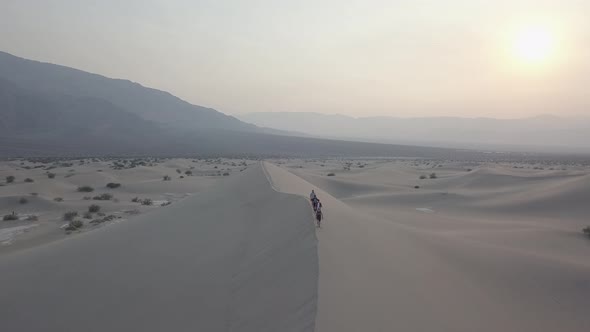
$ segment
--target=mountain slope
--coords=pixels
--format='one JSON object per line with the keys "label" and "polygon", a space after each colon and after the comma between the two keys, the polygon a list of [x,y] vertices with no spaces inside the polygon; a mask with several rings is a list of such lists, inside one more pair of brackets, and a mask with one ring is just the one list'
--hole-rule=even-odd
{"label": "mountain slope", "polygon": [[68,95],[76,97],[86,97],[106,100],[117,107],[138,115],[145,119],[150,120],[173,127],[180,127],[188,129],[211,128],[217,128],[246,131],[259,131],[256,126],[242,122],[235,118],[224,114],[212,109],[190,104],[166,92],[144,87],[139,84],[125,80],[113,79],[62,66],[29,60],[17,57],[0,51],[0,77],[28,90],[51,95]]}
{"label": "mountain slope", "polygon": [[[257,127],[210,109],[192,105],[168,93],[143,87],[138,84],[122,80],[116,80],[65,67],[22,59],[0,52],[0,157],[32,156],[134,155],[185,156],[226,156],[230,155],[267,156],[303,156],[412,157],[458,159],[490,157],[477,152],[413,146],[352,142],[305,137],[287,136],[285,132]],[[497,155],[503,159],[509,155]]]}

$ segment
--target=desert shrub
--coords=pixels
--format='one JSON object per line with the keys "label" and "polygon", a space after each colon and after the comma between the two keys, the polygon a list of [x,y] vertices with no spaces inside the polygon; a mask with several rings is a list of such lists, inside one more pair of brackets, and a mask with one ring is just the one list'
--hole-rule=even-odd
{"label": "desert shrub", "polygon": [[84,186],[82,186],[78,187],[77,191],[80,192],[93,192],[94,190],[94,188],[90,186],[86,185]]}
{"label": "desert shrub", "polygon": [[97,200],[104,201],[111,200],[113,197],[113,195],[108,193],[102,193],[104,194],[98,195],[93,197],[93,200]]}
{"label": "desert shrub", "polygon": [[86,212],[83,214],[83,218],[86,219],[92,219],[93,215],[91,212]]}
{"label": "desert shrub", "polygon": [[421,187],[417,185],[413,187],[416,189],[419,189]]}
{"label": "desert shrub", "polygon": [[223,176],[228,176],[231,174],[229,172],[225,172],[224,174],[223,172]]}
{"label": "desert shrub", "polygon": [[78,212],[74,211],[68,211],[70,212],[66,212],[63,216],[63,220],[66,221],[72,221],[74,218],[78,216]]}
{"label": "desert shrub", "polygon": [[38,193],[34,192],[30,193],[31,196],[38,196]]}
{"label": "desert shrub", "polygon": [[55,178],[56,174],[54,173],[48,172],[50,173],[47,173],[48,178],[51,179]]}
{"label": "desert shrub", "polygon": [[5,178],[7,183],[13,183],[15,179],[15,177],[13,176],[8,176]]}
{"label": "desert shrub", "polygon": [[428,177],[425,175],[420,175],[419,179],[420,178],[421,179],[425,179]]}
{"label": "desert shrub", "polygon": [[430,179],[436,179],[437,177],[436,173],[431,173],[429,176]]}
{"label": "desert shrub", "polygon": [[169,201],[165,201],[167,202],[163,202],[161,205],[162,207],[167,206],[173,204]]}
{"label": "desert shrub", "polygon": [[587,227],[586,226],[583,230],[583,234],[584,233],[589,236],[590,236],[590,226]]}
{"label": "desert shrub", "polygon": [[167,175],[166,174],[163,178],[163,181],[170,181],[171,179],[171,177]]}
{"label": "desert shrub", "polygon": [[96,213],[100,211],[101,207],[99,205],[93,204],[88,207],[88,212],[92,213]]}
{"label": "desert shrub", "polygon": [[132,200],[132,202],[137,203],[141,202],[140,201],[139,197],[134,197]]}
{"label": "desert shrub", "polygon": [[471,172],[472,170],[473,169],[469,168],[465,170],[468,172]]}
{"label": "desert shrub", "polygon": [[30,178],[26,178],[24,181],[24,182],[29,183],[33,183],[34,181],[34,180]]}
{"label": "desert shrub", "polygon": [[53,201],[58,202],[63,202],[64,199],[61,197],[57,197],[53,199],[55,200]]}
{"label": "desert shrub", "polygon": [[78,229],[82,227],[83,227],[83,222],[80,220],[71,220],[68,225],[65,229],[67,231],[73,231]]}
{"label": "desert shrub", "polygon": [[185,177],[181,175],[179,178],[182,179],[186,178]]}
{"label": "desert shrub", "polygon": [[108,188],[113,189],[118,188],[122,185],[119,183],[109,183],[105,186]]}
{"label": "desert shrub", "polygon": [[190,170],[187,170],[185,173],[185,175],[190,176],[194,175],[192,174],[194,173]]}
{"label": "desert shrub", "polygon": [[12,221],[17,220],[19,219],[17,214],[13,212],[14,213],[3,216],[3,221]]}
{"label": "desert shrub", "polygon": [[90,220],[90,224],[96,225],[102,223],[109,221],[111,221],[115,219],[120,218],[113,215],[110,215],[102,218],[98,218],[91,221]]}
{"label": "desert shrub", "polygon": [[25,197],[21,197],[19,200],[19,204],[27,204],[28,202],[28,201]]}
{"label": "desert shrub", "polygon": [[153,201],[151,199],[147,198],[142,200],[141,199],[141,204],[146,206],[150,206],[153,205]]}
{"label": "desert shrub", "polygon": [[327,176],[335,176],[335,173],[328,173]]}
{"label": "desert shrub", "polygon": [[179,175],[180,174],[183,172],[179,169],[176,169],[176,171]]}
{"label": "desert shrub", "polygon": [[38,221],[38,216],[34,215],[30,215],[26,217],[26,221]]}

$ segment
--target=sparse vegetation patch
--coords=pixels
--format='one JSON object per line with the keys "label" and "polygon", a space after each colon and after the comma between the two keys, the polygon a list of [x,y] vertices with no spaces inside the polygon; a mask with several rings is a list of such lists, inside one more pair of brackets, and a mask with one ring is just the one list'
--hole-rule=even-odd
{"label": "sparse vegetation patch", "polygon": [[99,205],[93,204],[89,206],[88,211],[88,212],[92,213],[96,213],[100,211],[101,207]]}
{"label": "sparse vegetation patch", "polygon": [[67,231],[72,231],[77,230],[83,227],[83,222],[80,220],[71,220],[68,225],[65,229]]}
{"label": "sparse vegetation patch", "polygon": [[6,215],[3,216],[3,221],[14,221],[19,219],[17,214],[13,212],[13,213]]}
{"label": "sparse vegetation patch", "polygon": [[90,220],[90,224],[97,225],[105,222],[112,221],[112,220],[120,218],[113,215],[109,215],[102,218],[98,218],[91,221]]}
{"label": "sparse vegetation patch", "polygon": [[72,221],[74,218],[78,216],[78,212],[74,211],[68,211],[70,212],[66,212],[63,216],[63,220],[66,221]]}
{"label": "sparse vegetation patch", "polygon": [[113,197],[113,195],[108,193],[104,193],[93,197],[93,200],[106,201],[111,200]]}
{"label": "sparse vegetation patch", "polygon": [[84,186],[82,186],[78,187],[77,191],[80,192],[93,192],[94,190],[94,188],[90,186],[86,185]]}

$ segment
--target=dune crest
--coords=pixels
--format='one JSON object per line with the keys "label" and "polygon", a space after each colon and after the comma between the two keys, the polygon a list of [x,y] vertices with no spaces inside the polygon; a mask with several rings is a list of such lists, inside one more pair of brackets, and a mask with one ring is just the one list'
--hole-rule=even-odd
{"label": "dune crest", "polygon": [[[319,244],[319,292],[316,331],[491,331],[586,331],[590,321],[585,309],[590,305],[589,293],[590,267],[584,263],[584,243],[542,227],[486,223],[457,219],[451,216],[439,214],[435,208],[431,214],[419,211],[410,203],[402,210],[399,205],[388,206],[382,201],[382,210],[375,209],[379,205],[370,204],[371,196],[364,196],[363,201],[338,199],[282,167],[266,163],[265,167],[277,190],[307,196],[313,188],[324,203],[325,220],[317,233]],[[319,182],[324,183],[342,180],[330,178]],[[317,176],[306,176],[307,180],[319,179]],[[307,172],[304,168],[297,168],[297,173]],[[333,183],[330,188],[339,188]],[[561,248],[552,251],[546,248]]]}

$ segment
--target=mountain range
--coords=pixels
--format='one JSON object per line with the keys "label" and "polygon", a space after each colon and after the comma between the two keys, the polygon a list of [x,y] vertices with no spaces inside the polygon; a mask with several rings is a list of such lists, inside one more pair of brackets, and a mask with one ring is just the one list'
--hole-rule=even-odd
{"label": "mountain range", "polygon": [[63,66],[24,59],[0,51],[0,157],[33,156],[130,155],[190,156],[207,155],[296,156],[390,156],[448,158],[460,158],[468,152],[458,150],[388,144],[380,144],[300,137],[296,137],[296,133],[257,126],[209,108],[191,104],[166,92],[146,87],[130,81],[110,78]]}
{"label": "mountain range", "polygon": [[421,117],[411,118],[389,117],[364,117],[356,118],[337,114],[333,115],[299,112],[258,112],[238,116],[241,120],[261,126],[304,133],[316,137],[374,142],[474,149],[489,149],[507,151],[590,153],[590,118],[580,117],[562,117],[547,115],[518,119],[473,118],[447,117]]}

